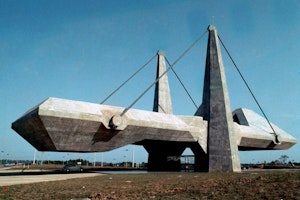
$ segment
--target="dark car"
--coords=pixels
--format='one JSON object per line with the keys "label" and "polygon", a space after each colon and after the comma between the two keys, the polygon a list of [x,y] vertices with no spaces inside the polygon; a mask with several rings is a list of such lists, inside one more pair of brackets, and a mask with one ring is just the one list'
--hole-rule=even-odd
{"label": "dark car", "polygon": [[64,165],[62,169],[62,171],[67,173],[72,172],[83,172],[83,168],[79,165],[73,163],[69,163],[69,164]]}

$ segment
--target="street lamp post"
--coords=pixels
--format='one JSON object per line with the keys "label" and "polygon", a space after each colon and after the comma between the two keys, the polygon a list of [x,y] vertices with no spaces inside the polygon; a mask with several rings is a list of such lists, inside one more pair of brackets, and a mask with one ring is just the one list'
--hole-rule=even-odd
{"label": "street lamp post", "polygon": [[35,164],[36,158],[36,154],[37,150],[35,148],[33,160],[33,164]]}
{"label": "street lamp post", "polygon": [[94,158],[93,165],[95,168],[96,162],[96,153],[94,153]]}
{"label": "street lamp post", "polygon": [[8,164],[9,153],[6,154],[6,159],[5,164]]}
{"label": "street lamp post", "polygon": [[[126,153],[124,157],[125,157],[125,167],[127,167],[127,159],[126,161],[127,154],[129,150],[128,149],[124,150],[126,151]],[[129,155],[128,158],[130,157]]]}
{"label": "street lamp post", "polygon": [[135,166],[135,159],[134,154],[135,146],[133,146],[132,149],[132,168],[136,167]]}
{"label": "street lamp post", "polygon": [[1,153],[2,153],[1,159],[2,157],[1,161],[1,164],[3,164],[4,160],[4,151],[2,149]]}
{"label": "street lamp post", "polygon": [[126,155],[124,155],[125,165],[126,168],[127,166]]}

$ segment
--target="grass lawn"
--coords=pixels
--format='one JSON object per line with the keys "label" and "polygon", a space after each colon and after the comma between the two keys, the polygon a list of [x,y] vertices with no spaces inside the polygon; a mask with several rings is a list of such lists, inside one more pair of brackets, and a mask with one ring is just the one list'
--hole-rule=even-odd
{"label": "grass lawn", "polygon": [[60,181],[47,182],[8,186],[4,186],[0,188],[0,199],[81,199],[85,198],[94,199],[108,199],[112,200],[117,199],[219,199],[251,199],[290,200],[295,199],[300,200],[300,170],[273,170],[271,171],[254,171],[243,173],[157,173],[135,174],[110,174],[98,176],[90,178],[83,178]]}

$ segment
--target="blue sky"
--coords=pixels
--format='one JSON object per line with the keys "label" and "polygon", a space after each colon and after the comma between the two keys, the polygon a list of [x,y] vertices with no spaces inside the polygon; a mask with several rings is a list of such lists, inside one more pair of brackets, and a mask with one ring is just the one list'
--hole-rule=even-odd
{"label": "blue sky", "polygon": [[[106,97],[159,50],[163,50],[171,64],[200,35],[205,31],[209,24],[217,26],[218,32],[270,120],[300,141],[300,106],[300,58],[299,54],[300,46],[300,2],[296,0],[282,1],[226,1],[174,0],[151,0],[133,1],[125,0],[103,1],[56,0],[52,1],[42,0],[12,1],[0,0],[0,75],[0,158],[32,159],[35,149],[11,129],[11,123],[32,107],[49,97],[54,97],[98,103]],[[196,102],[201,104],[207,35],[174,67]],[[249,108],[261,114],[224,50],[222,51],[231,101],[232,110],[241,107]],[[156,60],[149,67],[127,85],[118,93],[105,103],[110,105],[129,106],[155,79]],[[290,160],[300,161],[300,145],[298,144],[286,151],[274,151],[240,152],[241,162],[255,162],[276,160],[283,154],[290,156]],[[183,115],[194,115],[195,108],[174,76],[169,74],[174,114]],[[132,145],[109,152],[96,154],[96,160],[113,161],[120,161],[131,158]],[[94,154],[36,152],[38,157],[45,159],[71,159],[80,157],[93,160]],[[133,108],[147,110],[152,110],[153,90],[150,90]],[[147,152],[141,147],[135,146],[135,160],[139,162],[147,161]]]}

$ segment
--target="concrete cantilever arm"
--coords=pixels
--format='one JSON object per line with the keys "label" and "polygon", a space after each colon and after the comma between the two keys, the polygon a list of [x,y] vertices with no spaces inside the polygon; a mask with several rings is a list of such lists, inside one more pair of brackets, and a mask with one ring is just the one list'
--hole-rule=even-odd
{"label": "concrete cantilever arm", "polygon": [[[117,115],[122,112],[124,108],[55,98],[49,98],[37,106],[30,110],[12,124],[12,128],[36,148],[41,151],[99,152],[111,150],[129,144],[133,144],[145,140],[154,140],[199,143],[204,152],[207,152],[207,122],[202,117],[196,116],[178,116],[154,112],[131,109],[122,117]],[[264,129],[263,119],[252,111],[245,109],[239,109],[232,114],[238,114],[239,124],[235,122],[235,130],[238,136],[237,144],[240,150],[273,149],[287,149],[297,142],[295,138],[274,125],[281,136],[283,141],[281,145],[273,145],[273,135]],[[111,120],[115,116],[117,116],[114,123],[118,126],[112,129],[109,124]]]}
{"label": "concrete cantilever arm", "polygon": [[[179,141],[182,142],[195,142],[199,139],[199,135],[206,138],[206,130],[205,121],[200,117],[193,117],[199,123],[195,124],[189,124],[180,118],[174,115],[131,109],[123,117],[117,116],[125,108],[75,101],[53,98],[49,98],[14,122],[11,127],[40,151],[77,151],[82,152],[105,151],[113,149],[129,144],[135,143],[146,139],[153,140]],[[112,128],[110,124],[111,120],[115,120],[116,127]]]}

